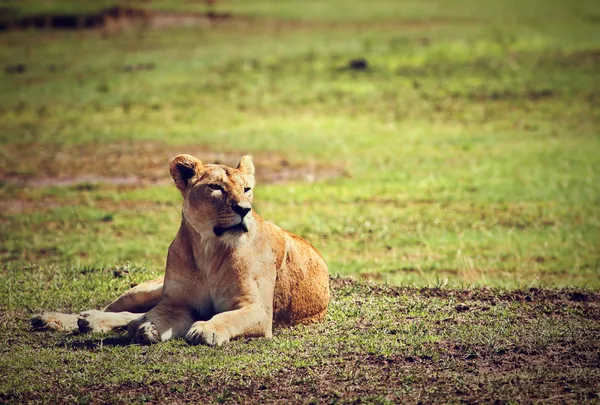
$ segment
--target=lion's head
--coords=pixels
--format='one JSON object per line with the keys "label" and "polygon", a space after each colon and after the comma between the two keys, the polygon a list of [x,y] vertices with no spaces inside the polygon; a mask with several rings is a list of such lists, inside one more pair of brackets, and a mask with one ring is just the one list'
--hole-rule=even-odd
{"label": "lion's head", "polygon": [[254,220],[251,212],[252,208],[253,190],[255,183],[254,173],[255,171],[251,156],[243,156],[237,168],[216,164],[209,164],[203,165],[201,161],[190,155],[185,154],[174,157],[170,165],[170,172],[177,187],[182,193],[184,198],[183,207],[183,216],[197,232],[203,234],[212,233],[218,237],[225,235],[243,235],[251,229]]}

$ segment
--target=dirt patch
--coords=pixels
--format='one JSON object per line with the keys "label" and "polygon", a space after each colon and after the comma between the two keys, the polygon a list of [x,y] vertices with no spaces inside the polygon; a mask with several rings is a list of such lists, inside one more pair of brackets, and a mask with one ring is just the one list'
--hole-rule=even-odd
{"label": "dirt patch", "polygon": [[[169,162],[175,156],[182,153],[192,154],[206,163],[222,163],[235,167],[245,152],[218,153],[201,146],[173,146],[155,142],[136,143],[132,142],[115,142],[109,144],[54,145],[16,144],[4,146],[4,150],[0,157],[0,180],[13,186],[36,187],[67,187],[92,188],[97,184],[106,184],[130,187],[139,187],[158,184],[170,184],[172,180],[168,171]],[[348,175],[343,167],[327,166],[317,163],[300,164],[291,162],[282,155],[274,152],[254,153],[254,160],[257,172],[256,176],[259,183],[282,183],[300,181],[314,182]]]}
{"label": "dirt patch", "polygon": [[[49,211],[66,205],[91,205],[108,209],[139,209],[144,204],[149,204],[151,209],[160,208],[160,203],[120,201],[107,200],[100,198],[90,200],[86,192],[107,188],[125,191],[156,185],[169,185],[173,183],[168,170],[169,160],[181,153],[189,153],[201,159],[203,163],[220,163],[235,167],[245,152],[217,153],[201,146],[171,146],[153,142],[135,143],[120,142],[111,144],[59,145],[5,145],[0,156],[0,212],[7,215]],[[276,184],[325,181],[350,176],[343,166],[334,166],[317,163],[292,163],[279,153],[266,152],[253,154],[258,184]],[[69,196],[68,203],[61,197],[50,195],[42,197],[30,195],[27,190],[46,187],[63,187],[82,192]]]}
{"label": "dirt patch", "polygon": [[[15,11],[9,8],[0,8],[0,32],[6,31],[28,29],[51,30],[98,30],[108,32],[131,28],[142,28],[188,27],[226,23],[239,23],[244,26],[251,24],[267,30],[281,31],[306,28],[311,29],[351,28],[359,29],[368,28],[395,28],[414,29],[445,25],[452,23],[462,24],[470,24],[475,21],[467,19],[390,20],[340,21],[324,21],[269,19],[244,15],[236,15],[226,12],[219,12],[214,5],[214,1],[207,1],[207,12],[176,12],[152,10],[136,7],[115,6],[87,14],[67,13],[32,15],[25,17],[15,17]],[[350,70],[365,70],[366,64],[360,62],[349,65]],[[429,40],[425,38],[420,41],[425,45],[429,45]]]}
{"label": "dirt patch", "polygon": [[92,13],[82,14],[67,13],[31,15],[22,18],[10,19],[10,9],[0,15],[0,32],[18,29],[44,29],[67,30],[98,29],[106,29],[110,30],[131,27],[156,28],[175,26],[192,26],[230,20],[233,16],[228,13],[219,13],[212,11],[204,13],[183,13],[159,11],[154,11],[130,7],[115,6]]}
{"label": "dirt patch", "polygon": [[[210,376],[193,375],[174,381],[163,381],[129,382],[111,386],[101,385],[81,388],[81,392],[91,404],[110,403],[118,399],[122,403],[134,402],[144,397],[144,403],[237,403],[244,404],[267,403],[317,404],[352,403],[401,403],[412,404],[457,402],[469,404],[482,403],[496,404],[541,402],[556,403],[574,403],[596,399],[593,386],[598,380],[594,375],[570,376],[548,382],[535,374],[541,373],[542,367],[523,367],[517,378],[508,372],[502,373],[495,369],[495,373],[483,378],[476,368],[464,361],[465,371],[460,374],[443,367],[437,367],[430,362],[410,361],[392,356],[360,356],[356,355],[323,366],[283,369],[268,377],[260,377],[239,381],[236,374],[229,375],[214,374]],[[39,399],[45,393],[32,393],[18,399]],[[574,392],[571,386],[586,387]],[[7,400],[14,399],[9,396],[0,397]],[[64,395],[57,391],[54,395]]]}
{"label": "dirt patch", "polygon": [[600,303],[600,293],[595,291],[575,288],[552,289],[531,287],[533,288],[506,291],[484,287],[471,289],[460,289],[425,287],[421,288],[388,286],[362,282],[349,278],[331,278],[331,287],[337,290],[342,288],[361,289],[369,290],[375,293],[393,296],[414,295],[427,298],[436,297],[446,299],[453,299],[459,302],[472,301],[492,302],[499,301],[536,302],[538,303],[551,302],[591,302]]}
{"label": "dirt patch", "polygon": [[[50,211],[67,206],[92,206],[107,211],[121,210],[152,211],[173,206],[173,203],[167,202],[120,200],[116,201],[110,198],[100,197],[90,200],[88,196],[84,193],[80,193],[76,195],[69,195],[68,199],[50,195],[46,195],[42,198],[29,196],[16,190],[14,194],[7,198],[0,198],[0,223],[4,213],[5,216],[37,212],[37,213]],[[84,190],[93,189],[98,189],[100,185],[92,185],[84,184]],[[132,187],[126,186],[119,186],[116,192],[126,191]],[[111,222],[109,217],[102,219],[106,222]],[[81,189],[80,185],[76,185],[72,187],[76,189]]]}
{"label": "dirt patch", "polygon": [[9,199],[0,199],[0,210],[3,214],[8,215],[24,213],[45,211],[54,209],[59,207],[62,205],[55,201],[50,201],[46,198],[42,201],[37,201],[26,198],[13,197]]}

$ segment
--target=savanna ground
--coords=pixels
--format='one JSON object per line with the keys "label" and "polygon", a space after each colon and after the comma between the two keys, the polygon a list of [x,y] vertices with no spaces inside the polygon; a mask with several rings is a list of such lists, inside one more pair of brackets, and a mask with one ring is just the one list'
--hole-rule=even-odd
{"label": "savanna ground", "polygon": [[[599,403],[600,397],[600,7],[596,1],[527,0],[285,1],[227,1],[215,4],[230,19],[151,29],[133,25],[111,30],[12,30],[0,33],[0,272],[0,401],[57,403],[208,402],[396,402]],[[205,162],[219,161],[232,164],[244,153],[253,153],[260,174],[254,207],[266,218],[310,240],[323,253],[332,274],[333,300],[325,323],[276,331],[274,339],[239,340],[221,348],[191,347],[179,340],[149,347],[130,345],[123,335],[65,335],[31,331],[27,319],[40,310],[78,311],[101,307],[131,285],[159,275],[180,218],[180,198],[168,175],[168,159],[179,153],[192,153]],[[113,2],[28,1],[3,1],[7,19],[38,13],[94,11]],[[165,12],[206,12],[203,2],[162,1],[127,4]]]}

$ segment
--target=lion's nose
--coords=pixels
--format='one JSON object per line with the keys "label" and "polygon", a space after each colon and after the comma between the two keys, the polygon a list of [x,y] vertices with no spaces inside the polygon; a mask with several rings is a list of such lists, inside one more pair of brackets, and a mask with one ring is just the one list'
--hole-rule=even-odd
{"label": "lion's nose", "polygon": [[239,202],[241,203],[236,203],[232,204],[232,207],[233,211],[240,215],[243,219],[251,210],[251,207],[249,203]]}

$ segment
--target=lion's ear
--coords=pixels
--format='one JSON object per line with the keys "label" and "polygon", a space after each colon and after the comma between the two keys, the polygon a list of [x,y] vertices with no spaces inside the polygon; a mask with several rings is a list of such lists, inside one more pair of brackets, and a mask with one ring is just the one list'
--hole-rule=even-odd
{"label": "lion's ear", "polygon": [[237,168],[239,170],[246,175],[251,176],[255,175],[255,168],[252,160],[252,156],[248,155],[246,155],[241,158]]}
{"label": "lion's ear", "polygon": [[170,164],[170,173],[178,189],[182,191],[187,187],[189,180],[198,174],[203,166],[200,160],[190,155],[183,154],[175,157]]}

